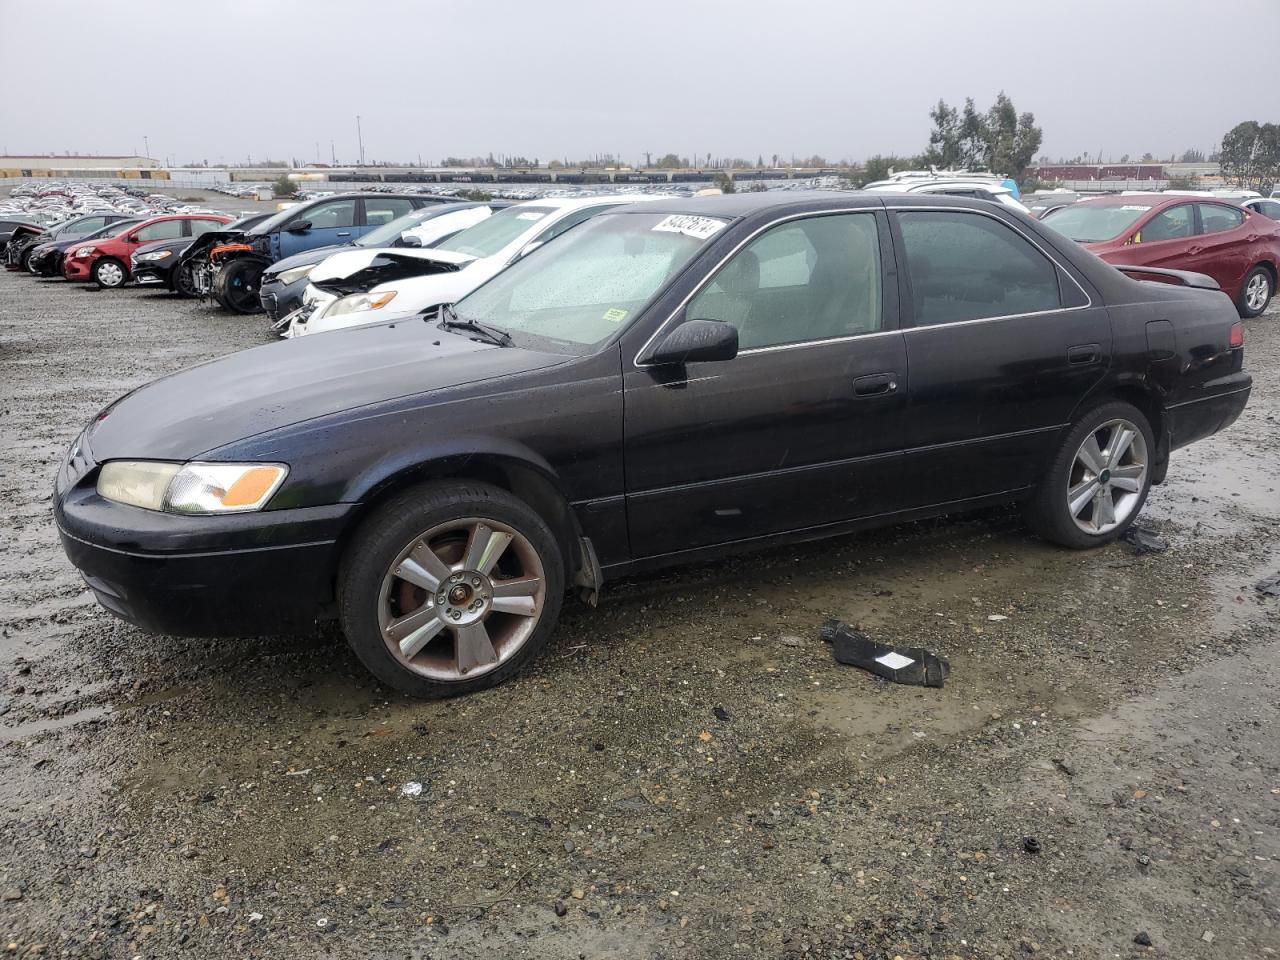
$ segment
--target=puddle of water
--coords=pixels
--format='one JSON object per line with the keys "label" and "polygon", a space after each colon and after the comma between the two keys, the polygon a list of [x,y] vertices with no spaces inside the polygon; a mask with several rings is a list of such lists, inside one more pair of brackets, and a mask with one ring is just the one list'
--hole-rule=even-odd
{"label": "puddle of water", "polygon": [[108,717],[113,711],[109,705],[89,707],[57,717],[34,720],[11,727],[0,727],[0,744],[4,744],[31,739],[68,728],[78,724]]}

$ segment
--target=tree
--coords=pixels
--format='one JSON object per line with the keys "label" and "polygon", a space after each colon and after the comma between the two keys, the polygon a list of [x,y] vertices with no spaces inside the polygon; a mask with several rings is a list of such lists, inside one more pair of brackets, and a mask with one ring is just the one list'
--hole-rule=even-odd
{"label": "tree", "polygon": [[1202,163],[1206,160],[1203,152],[1193,148],[1185,150],[1181,155],[1179,163]]}
{"label": "tree", "polygon": [[656,167],[669,169],[678,168],[688,168],[690,165],[687,158],[682,158],[672,153],[668,153],[658,159],[655,165]]}
{"label": "tree", "polygon": [[1223,176],[1233,179],[1240,187],[1253,187],[1265,192],[1271,189],[1280,178],[1280,125],[1272,123],[1260,124],[1255,121],[1247,121],[1239,124],[1223,136],[1220,151],[1220,163]]}
{"label": "tree", "polygon": [[966,98],[963,108],[959,111],[941,99],[929,113],[934,125],[930,135],[929,146],[922,159],[926,165],[943,168],[985,169],[997,173],[1020,176],[1031,163],[1042,142],[1042,131],[1036,126],[1034,115],[1028,112],[1019,114],[1009,97],[1002,91],[986,113],[979,113],[972,98]]}
{"label": "tree", "polygon": [[285,197],[292,197],[296,191],[297,187],[295,183],[289,179],[287,175],[282,175],[272,183],[272,188],[273,196],[278,198]]}
{"label": "tree", "polygon": [[876,155],[869,158],[864,162],[860,179],[862,185],[887,178],[893,172],[914,169],[924,165],[924,157],[909,157],[890,155]]}
{"label": "tree", "polygon": [[713,179],[713,184],[721,190],[725,194],[730,194],[735,192],[735,187],[733,179],[727,174],[723,172],[718,172]]}

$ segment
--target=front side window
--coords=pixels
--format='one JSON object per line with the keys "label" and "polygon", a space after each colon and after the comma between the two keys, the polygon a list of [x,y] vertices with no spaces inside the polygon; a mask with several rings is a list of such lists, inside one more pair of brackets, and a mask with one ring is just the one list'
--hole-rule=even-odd
{"label": "front side window", "polygon": [[1056,269],[1052,262],[1024,237],[998,219],[972,212],[899,212],[898,218],[903,238],[913,303],[913,325],[927,326],[1059,309],[1061,303]]}
{"label": "front side window", "polygon": [[[571,351],[606,340],[638,315],[652,298],[725,223],[715,218],[665,216],[658,214],[606,214],[590,219],[556,242],[517,262],[456,304],[458,317],[484,322],[516,335],[528,334],[553,346],[566,346]],[[477,225],[481,228],[504,216],[502,212]]]}
{"label": "front side window", "polygon": [[175,219],[157,222],[141,228],[133,235],[138,242],[148,242],[157,240],[174,239],[183,236],[183,221]]}
{"label": "front side window", "polygon": [[299,223],[309,221],[312,229],[334,229],[354,226],[356,199],[350,198],[343,200],[338,200],[322,204],[297,216],[293,223]]}
{"label": "front side window", "polygon": [[781,224],[766,231],[736,253],[689,303],[685,312],[687,318],[718,320],[738,327],[740,350],[858,335],[881,329],[881,270],[877,227],[873,213],[817,216]]}
{"label": "front side window", "polygon": [[1190,237],[1194,232],[1194,224],[1191,204],[1182,204],[1162,211],[1151,218],[1134,237],[1134,242],[1146,243]]}
{"label": "front side window", "polygon": [[1198,204],[1201,222],[1201,231],[1205,234],[1209,234],[1228,231],[1241,226],[1244,221],[1244,213],[1237,208],[1221,204],[1203,203]]}

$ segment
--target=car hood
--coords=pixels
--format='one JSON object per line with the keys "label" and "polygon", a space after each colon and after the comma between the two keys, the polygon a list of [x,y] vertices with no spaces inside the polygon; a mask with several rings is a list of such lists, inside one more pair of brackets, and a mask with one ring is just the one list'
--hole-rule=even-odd
{"label": "car hood", "polygon": [[98,415],[87,436],[88,449],[97,463],[114,458],[188,460],[231,443],[286,426],[351,409],[533,370],[563,362],[561,355],[481,343],[461,333],[442,331],[436,323],[415,320],[391,324],[379,324],[257,347],[199,365],[148,384],[119,399]]}
{"label": "car hood", "polygon": [[459,272],[477,259],[469,255],[443,250],[411,248],[357,248],[337,253],[329,257],[312,271],[309,277],[310,283],[320,289],[335,295],[343,295],[367,291],[379,285],[401,279]]}

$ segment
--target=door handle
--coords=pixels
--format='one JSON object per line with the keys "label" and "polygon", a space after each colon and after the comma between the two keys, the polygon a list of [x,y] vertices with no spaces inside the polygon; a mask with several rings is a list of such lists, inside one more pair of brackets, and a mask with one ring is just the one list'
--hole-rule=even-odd
{"label": "door handle", "polygon": [[1101,351],[1098,344],[1085,344],[1069,347],[1067,354],[1068,363],[1074,365],[1084,365],[1097,362],[1101,356]]}
{"label": "door handle", "polygon": [[859,377],[853,381],[854,393],[855,397],[862,397],[881,396],[894,393],[898,388],[896,374],[892,372],[884,373]]}
{"label": "door handle", "polygon": [[1192,255],[1192,256],[1200,254],[1202,252],[1202,248],[1198,247],[1189,247],[1187,251],[1188,255]]}
{"label": "door handle", "polygon": [[345,237],[350,236],[350,231],[345,231],[343,232],[338,232],[335,236],[341,237]]}

